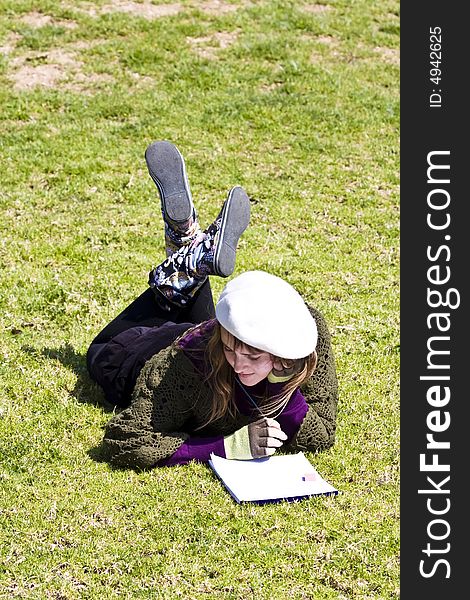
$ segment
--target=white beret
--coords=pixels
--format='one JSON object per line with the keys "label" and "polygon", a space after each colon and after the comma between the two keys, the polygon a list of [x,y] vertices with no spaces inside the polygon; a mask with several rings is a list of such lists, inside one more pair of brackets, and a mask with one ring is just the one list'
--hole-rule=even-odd
{"label": "white beret", "polygon": [[318,336],[316,323],[299,293],[285,280],[263,271],[248,271],[231,280],[223,289],[215,309],[216,317],[221,326],[238,339],[253,347],[270,353],[278,357],[288,359],[297,359],[306,357],[315,350]]}

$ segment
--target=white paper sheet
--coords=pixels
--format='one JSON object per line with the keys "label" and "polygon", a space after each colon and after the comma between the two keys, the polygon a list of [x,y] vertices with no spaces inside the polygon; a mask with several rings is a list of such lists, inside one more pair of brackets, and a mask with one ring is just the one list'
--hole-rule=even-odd
{"label": "white paper sheet", "polygon": [[248,460],[228,460],[211,454],[210,465],[237,502],[250,501],[258,502],[271,501],[282,499],[294,499],[313,495],[332,494],[336,495],[339,491],[322,478],[308,460],[302,452],[291,455],[278,455],[267,458]]}

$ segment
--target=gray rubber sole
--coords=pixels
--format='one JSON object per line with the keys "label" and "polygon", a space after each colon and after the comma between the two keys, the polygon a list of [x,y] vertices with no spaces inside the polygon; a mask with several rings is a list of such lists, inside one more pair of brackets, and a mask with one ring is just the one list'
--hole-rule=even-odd
{"label": "gray rubber sole", "polygon": [[180,223],[188,220],[192,214],[193,204],[184,161],[182,156],[174,144],[167,141],[158,141],[149,145],[145,153],[145,158],[150,175],[157,187],[160,195],[163,210],[167,218],[173,222]]}
{"label": "gray rubber sole", "polygon": [[214,256],[214,269],[219,276],[228,277],[233,273],[235,266],[236,252],[239,239],[249,224],[250,214],[250,204],[249,199],[244,189],[239,186],[235,186],[230,191],[222,209],[222,217],[220,233]]}

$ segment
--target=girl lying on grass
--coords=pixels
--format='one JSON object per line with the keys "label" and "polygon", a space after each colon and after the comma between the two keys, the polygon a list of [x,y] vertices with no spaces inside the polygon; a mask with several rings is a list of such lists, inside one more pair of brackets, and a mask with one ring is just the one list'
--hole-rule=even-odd
{"label": "girl lying on grass", "polygon": [[188,463],[192,460],[207,462],[211,453],[231,459],[248,459],[272,455],[279,447],[286,451],[317,451],[334,444],[337,400],[337,379],[327,326],[320,313],[306,304],[292,286],[282,279],[262,271],[247,271],[226,284],[214,308],[209,276],[227,277],[233,273],[238,240],[248,225],[250,212],[249,199],[241,186],[231,189],[218,217],[205,231],[201,231],[191,196],[183,157],[172,143],[161,141],[149,145],[145,156],[150,175],[158,187],[165,229],[167,259],[150,272],[148,289],[97,335],[86,354],[89,374],[103,389],[107,401],[124,408],[108,422],[103,442],[105,457],[114,465],[139,469]]}

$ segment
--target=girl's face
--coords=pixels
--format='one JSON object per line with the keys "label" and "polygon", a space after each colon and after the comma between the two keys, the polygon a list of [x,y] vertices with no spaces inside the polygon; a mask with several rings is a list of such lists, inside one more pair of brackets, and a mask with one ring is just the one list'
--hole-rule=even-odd
{"label": "girl's face", "polygon": [[273,360],[271,354],[248,346],[237,340],[222,327],[220,327],[221,335],[221,341],[226,359],[237,375],[243,385],[248,386],[254,386],[265,378],[273,368]]}

